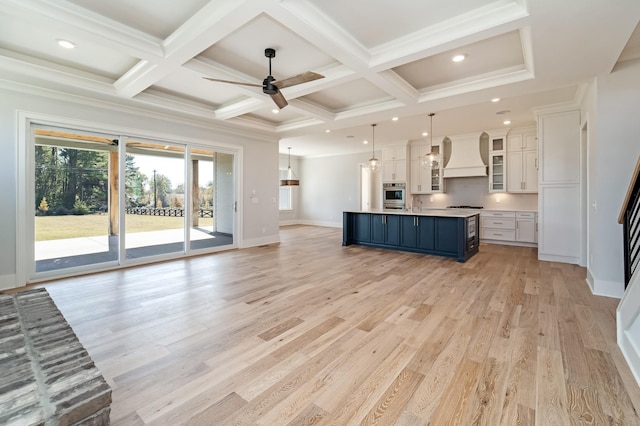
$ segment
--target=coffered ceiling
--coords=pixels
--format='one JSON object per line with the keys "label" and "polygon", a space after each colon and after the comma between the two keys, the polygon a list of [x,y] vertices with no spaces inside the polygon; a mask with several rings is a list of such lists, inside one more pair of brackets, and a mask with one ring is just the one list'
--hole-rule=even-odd
{"label": "coffered ceiling", "polygon": [[[225,128],[257,132],[280,140],[281,153],[291,146],[293,155],[314,156],[369,150],[361,141],[370,137],[370,124],[376,121],[376,145],[421,138],[428,129],[427,113],[435,111],[433,135],[441,136],[504,128],[503,120],[511,120],[510,128],[535,123],[531,107],[577,100],[583,84],[598,74],[611,72],[619,60],[638,60],[640,3],[636,0],[534,0],[399,0],[179,0],[131,1],[127,0],[0,0],[0,84],[11,88],[45,88],[49,94],[69,93],[218,125]],[[279,81],[307,71],[321,73],[324,78],[282,89],[289,105],[279,110],[261,88],[208,81],[204,77],[260,84],[270,71],[264,48],[275,48],[271,74]],[[56,42],[62,39],[74,42],[75,49],[62,49]],[[461,63],[450,60],[457,53],[465,56]]]}

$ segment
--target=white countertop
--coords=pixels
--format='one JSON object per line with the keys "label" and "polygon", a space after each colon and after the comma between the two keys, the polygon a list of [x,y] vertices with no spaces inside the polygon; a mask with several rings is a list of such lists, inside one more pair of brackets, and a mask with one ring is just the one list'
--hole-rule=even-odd
{"label": "white countertop", "polygon": [[[536,213],[539,211],[530,209],[504,209],[486,208],[481,209],[457,209],[460,210],[479,212],[529,212]],[[423,207],[422,210],[424,211],[449,209],[444,208],[432,207]]]}
{"label": "white countertop", "polygon": [[380,210],[360,211],[362,210],[344,211],[348,213],[368,213],[377,214],[398,215],[421,216],[451,217],[470,217],[479,214],[480,210],[462,209],[445,209],[432,209],[424,210],[421,212],[417,212],[398,210]]}

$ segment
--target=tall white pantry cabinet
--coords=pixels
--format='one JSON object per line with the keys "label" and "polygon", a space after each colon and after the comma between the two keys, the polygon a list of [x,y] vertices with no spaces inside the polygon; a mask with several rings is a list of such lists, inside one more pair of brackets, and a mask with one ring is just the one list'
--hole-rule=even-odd
{"label": "tall white pantry cabinet", "polygon": [[539,217],[538,242],[538,259],[577,264],[581,263],[581,180],[580,111],[576,109],[550,112],[538,111],[539,173],[538,203]]}

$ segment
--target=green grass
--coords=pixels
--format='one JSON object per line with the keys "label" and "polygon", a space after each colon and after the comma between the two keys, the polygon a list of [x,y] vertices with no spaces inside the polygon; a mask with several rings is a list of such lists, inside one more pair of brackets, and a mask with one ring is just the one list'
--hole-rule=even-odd
{"label": "green grass", "polygon": [[[76,216],[72,215],[64,216],[35,216],[35,227],[36,241],[40,241],[108,235],[108,214],[92,214]],[[171,217],[136,215],[126,215],[126,232],[131,233],[173,229],[182,229],[184,222],[184,218],[178,217]],[[203,227],[212,226],[213,218],[200,218],[199,225]]]}

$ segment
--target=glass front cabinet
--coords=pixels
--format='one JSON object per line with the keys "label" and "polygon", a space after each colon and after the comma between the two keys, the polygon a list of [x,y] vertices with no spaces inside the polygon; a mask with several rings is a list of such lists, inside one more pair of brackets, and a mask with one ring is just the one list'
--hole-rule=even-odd
{"label": "glass front cabinet", "polygon": [[434,161],[426,166],[430,168],[430,184],[432,193],[439,193],[443,192],[442,187],[442,176],[441,157],[440,146],[433,144],[432,151],[435,155]]}
{"label": "glass front cabinet", "polygon": [[506,133],[498,135],[492,135],[490,139],[489,148],[489,193],[502,192],[506,192]]}
{"label": "glass front cabinet", "polygon": [[434,161],[428,161],[426,155],[430,150],[429,144],[424,142],[416,142],[411,144],[411,160],[410,165],[411,171],[410,192],[413,194],[423,194],[440,193],[444,192],[444,187],[442,177],[442,161],[440,145],[434,143],[432,150],[435,155]]}

